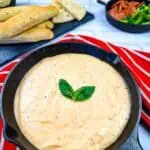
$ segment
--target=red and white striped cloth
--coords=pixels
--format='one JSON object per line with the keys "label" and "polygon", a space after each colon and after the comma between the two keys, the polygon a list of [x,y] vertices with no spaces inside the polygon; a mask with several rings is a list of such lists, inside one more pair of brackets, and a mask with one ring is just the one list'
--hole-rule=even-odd
{"label": "red and white striped cloth", "polygon": [[[150,111],[150,53],[143,52],[135,50],[129,49],[125,49],[127,48],[117,46],[112,44],[108,42],[105,42],[95,38],[87,36],[81,35],[75,35],[67,34],[63,39],[59,41],[59,43],[66,42],[83,43],[87,43],[93,45],[102,49],[106,51],[112,52],[119,56],[122,61],[126,64],[128,68],[132,73],[140,89],[144,108],[146,108],[146,110]],[[22,56],[12,61],[0,69],[0,92],[1,90],[3,85],[6,78],[10,71],[14,68],[17,63],[21,61],[24,56]],[[2,131],[3,125],[2,126],[2,121],[0,118],[0,140],[1,138],[0,146],[0,150],[16,150],[18,149],[15,145],[8,142],[4,140]],[[150,115],[146,113],[147,112],[143,109],[141,117],[146,124],[150,126]]]}

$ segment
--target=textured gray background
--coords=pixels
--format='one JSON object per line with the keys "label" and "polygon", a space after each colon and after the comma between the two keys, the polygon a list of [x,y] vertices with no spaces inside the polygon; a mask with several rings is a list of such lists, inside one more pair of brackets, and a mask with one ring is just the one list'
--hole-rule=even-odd
{"label": "textured gray background", "polygon": [[[116,44],[125,46],[130,48],[143,50],[144,51],[149,51],[150,53],[150,31],[149,33],[137,34],[133,34],[125,33],[114,28],[109,25],[106,20],[104,15],[104,6],[102,6],[96,3],[96,0],[76,0],[82,3],[87,9],[95,15],[96,19],[90,23],[81,27],[78,28],[71,32],[75,34],[81,33],[79,34],[85,34],[89,35],[94,36],[101,39],[112,42]],[[147,129],[146,129],[141,125],[140,124],[139,131],[140,138],[141,146],[142,144],[144,150],[150,150],[150,132],[149,134]],[[137,143],[137,133],[136,131],[130,141],[129,141],[120,149],[123,150],[141,150]],[[45,5],[51,3],[51,0],[15,0],[17,1],[17,5],[34,5],[32,4]],[[105,0],[103,1],[107,1],[109,0]],[[91,27],[92,25],[92,29]]]}
{"label": "textured gray background", "polygon": [[129,141],[128,140],[126,144],[124,144],[124,146],[120,149],[123,150],[142,150],[137,142],[137,132],[136,130],[132,137]]}

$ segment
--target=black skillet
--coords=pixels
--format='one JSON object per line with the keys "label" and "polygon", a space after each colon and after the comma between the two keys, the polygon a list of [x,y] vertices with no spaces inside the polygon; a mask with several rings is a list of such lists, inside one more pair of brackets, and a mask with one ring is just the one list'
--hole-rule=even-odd
{"label": "black skillet", "polygon": [[[133,33],[141,33],[150,31],[150,25],[135,25],[121,22],[112,17],[109,13],[109,11],[113,4],[117,2],[119,0],[111,0],[107,3],[106,3],[102,0],[96,0],[99,1],[97,2],[106,6],[105,10],[105,14],[107,19],[110,24],[123,31]],[[142,2],[146,1],[146,3],[149,3],[149,0],[136,0],[134,1],[138,1]]]}
{"label": "black skillet", "polygon": [[68,43],[64,44],[58,44],[45,47],[44,47],[40,49],[36,49],[16,66],[7,79],[2,92],[1,109],[1,114],[3,119],[4,127],[4,137],[9,141],[14,143],[18,145],[23,149],[30,150],[36,150],[36,149],[24,136],[20,130],[16,122],[16,120],[14,114],[14,98],[16,91],[17,88],[21,80],[28,71],[32,67],[44,58],[48,57],[52,57],[56,55],[67,53],[78,53],[87,54],[98,58],[112,65],[118,72],[123,78],[126,83],[127,84],[130,96],[131,103],[132,105],[130,118],[127,125],[125,129],[117,141],[107,148],[107,150],[117,150],[128,140],[126,139],[130,140],[132,134],[137,128],[139,122],[141,110],[141,100],[139,95],[138,88],[133,78],[130,73],[127,69],[125,65],[121,62],[117,56],[111,53],[107,53],[100,49],[96,47],[90,45],[84,44],[79,44]]}

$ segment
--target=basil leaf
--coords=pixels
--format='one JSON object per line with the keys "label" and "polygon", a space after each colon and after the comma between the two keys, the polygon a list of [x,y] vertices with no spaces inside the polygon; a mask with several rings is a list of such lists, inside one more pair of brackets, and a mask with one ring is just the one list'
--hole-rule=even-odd
{"label": "basil leaf", "polygon": [[70,99],[72,99],[73,95],[74,92],[72,87],[66,80],[62,79],[60,79],[59,82],[59,87],[60,91],[62,94],[64,96]]}
{"label": "basil leaf", "polygon": [[82,87],[78,89],[74,92],[73,97],[74,101],[84,101],[89,99],[93,94],[95,90],[95,86],[85,86],[83,87]]}
{"label": "basil leaf", "polygon": [[59,82],[59,88],[62,95],[76,102],[88,100],[93,94],[95,90],[95,86],[85,86],[80,88],[75,91],[74,91],[72,87],[66,80],[62,79],[60,79]]}

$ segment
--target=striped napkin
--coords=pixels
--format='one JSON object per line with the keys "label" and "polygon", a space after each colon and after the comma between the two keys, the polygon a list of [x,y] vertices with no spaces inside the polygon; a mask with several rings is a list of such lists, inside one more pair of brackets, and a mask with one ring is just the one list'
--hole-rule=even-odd
{"label": "striped napkin", "polygon": [[[142,52],[138,50],[134,50],[125,48],[123,47],[117,46],[108,42],[105,42],[95,38],[89,36],[81,35],[74,35],[68,34],[58,42],[61,43],[69,42],[78,43],[86,43],[100,48],[108,52],[112,52],[119,56],[121,60],[125,63],[128,68],[132,73],[140,89],[142,99],[143,103],[143,110],[141,115],[141,119],[148,125],[150,126],[150,78],[150,53]],[[17,63],[21,61],[24,56],[22,56],[10,62],[0,69],[0,92],[2,89],[2,87],[6,78],[10,71],[14,68]],[[0,146],[0,150],[14,150],[18,149],[15,145],[8,142],[4,140],[2,131],[3,125],[2,126],[2,121],[0,118],[0,140],[1,138]]]}

